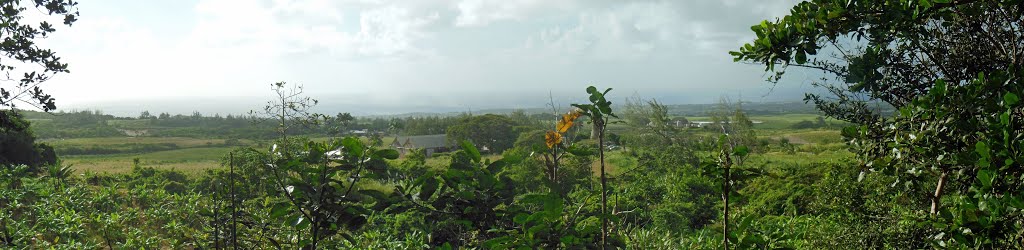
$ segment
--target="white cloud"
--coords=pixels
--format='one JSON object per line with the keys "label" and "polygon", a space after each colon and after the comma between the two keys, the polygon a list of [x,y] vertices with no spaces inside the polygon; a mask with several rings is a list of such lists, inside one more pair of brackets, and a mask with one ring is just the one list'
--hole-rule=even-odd
{"label": "white cloud", "polygon": [[560,7],[564,7],[564,1],[521,0],[463,0],[457,4],[459,14],[454,25],[459,26],[483,26],[495,21],[508,20],[522,20],[526,18],[534,12]]}
{"label": "white cloud", "polygon": [[[162,14],[126,9],[107,16],[89,16],[89,11],[118,5],[91,2],[83,8],[81,21],[73,27],[60,29],[49,44],[71,64],[72,72],[54,81],[53,93],[58,99],[78,103],[133,97],[140,99],[230,95],[259,96],[267,94],[267,83],[283,80],[301,83],[317,93],[345,93],[376,94],[371,100],[394,100],[424,94],[464,93],[478,96],[482,93],[578,90],[578,85],[628,82],[634,90],[671,89],[683,91],[704,86],[736,86],[760,83],[761,71],[732,63],[726,52],[753,36],[747,27],[776,13],[785,13],[793,0],[748,1],[652,1],[578,0],[556,1],[527,0],[397,1],[371,0],[201,0],[181,13],[165,13],[170,17],[182,17],[157,23],[140,22],[134,15]],[[452,98],[435,102],[456,105],[472,98]],[[167,32],[162,25],[171,25],[182,32]],[[700,86],[687,82],[700,81]]]}
{"label": "white cloud", "polygon": [[426,32],[421,29],[434,22],[440,17],[438,13],[423,17],[411,16],[409,10],[393,6],[370,10],[362,13],[360,17],[360,30],[357,36],[360,54],[376,56],[385,56],[408,52],[416,52],[422,49],[415,47],[414,42],[426,36]]}

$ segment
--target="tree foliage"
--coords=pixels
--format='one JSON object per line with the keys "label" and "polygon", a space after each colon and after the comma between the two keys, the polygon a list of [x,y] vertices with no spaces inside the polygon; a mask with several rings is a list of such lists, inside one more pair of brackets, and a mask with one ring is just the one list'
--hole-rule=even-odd
{"label": "tree foliage", "polygon": [[460,119],[453,125],[447,128],[447,132],[448,140],[455,142],[466,140],[474,143],[474,144],[487,149],[491,152],[499,153],[507,149],[512,147],[517,138],[518,134],[514,132],[514,128],[517,123],[506,116],[493,114],[484,114],[486,115],[464,117]]}
{"label": "tree foliage", "polygon": [[30,122],[24,119],[20,113],[12,110],[0,110],[0,123],[5,124],[0,127],[0,166],[5,165],[26,165],[31,166],[33,170],[39,170],[35,168],[43,165],[56,163],[56,155],[53,148],[45,144],[37,143],[30,127]]}
{"label": "tree foliage", "polygon": [[[758,39],[731,53],[737,61],[758,62],[777,74],[772,78],[777,81],[789,66],[812,68],[832,75],[838,84],[816,83],[826,88],[833,98],[808,93],[807,100],[815,103],[827,115],[856,124],[845,131],[867,172],[879,171],[899,178],[895,181],[917,189],[931,187],[934,192],[916,199],[929,201],[928,216],[917,220],[933,228],[928,234],[929,241],[939,247],[959,246],[1001,248],[1016,245],[1024,231],[1019,226],[1021,204],[1018,197],[1021,175],[1020,153],[1014,141],[1019,141],[1021,112],[1016,101],[1021,94],[1021,66],[1024,61],[1024,5],[1019,1],[959,1],[937,0],[909,1],[848,1],[816,0],[797,4],[788,15],[773,22],[766,21],[752,27]],[[899,108],[898,114],[886,115],[871,107],[876,101]],[[838,60],[830,60],[825,56],[815,56],[827,46],[836,51]]]}
{"label": "tree foliage", "polygon": [[[46,20],[35,23],[25,20],[25,11],[38,11],[50,16],[63,16],[62,24],[70,26],[76,21],[79,14],[76,7],[78,3],[72,0],[39,0],[28,2],[17,0],[5,0],[0,3],[0,24],[0,36],[3,40],[0,50],[4,59],[9,59],[0,64],[0,69],[6,76],[4,83],[13,83],[13,86],[6,86],[0,87],[0,107],[14,107],[16,103],[20,101],[43,110],[48,111],[56,109],[55,99],[46,93],[38,86],[56,74],[69,72],[67,64],[61,62],[59,57],[51,50],[39,47],[36,40],[56,31],[55,26]],[[12,74],[23,73],[21,78],[12,77]],[[12,61],[19,61],[28,65],[20,65]]]}

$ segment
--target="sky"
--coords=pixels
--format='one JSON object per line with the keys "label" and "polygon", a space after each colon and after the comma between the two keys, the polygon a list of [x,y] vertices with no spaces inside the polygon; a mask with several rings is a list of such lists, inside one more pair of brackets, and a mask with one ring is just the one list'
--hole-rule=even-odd
{"label": "sky", "polygon": [[140,111],[182,113],[241,113],[258,108],[271,97],[271,83],[282,81],[303,86],[307,95],[320,100],[320,110],[325,113],[345,112],[368,114],[508,108],[543,107],[550,98],[561,104],[585,100],[585,87],[614,88],[610,98],[623,98],[636,95],[669,103],[711,103],[723,96],[746,101],[798,101],[812,77],[792,73],[777,86],[765,82],[764,66],[734,63],[728,53],[754,38],[749,26],[785,15],[796,0],[720,0],[635,1],[625,0],[454,0],[450,1],[318,0],[216,0],[110,1],[79,1],[80,20],[70,27],[62,26],[39,44],[54,51],[69,65],[71,73],[58,75],[43,87],[56,98],[60,110],[102,109],[111,113],[136,114]]}

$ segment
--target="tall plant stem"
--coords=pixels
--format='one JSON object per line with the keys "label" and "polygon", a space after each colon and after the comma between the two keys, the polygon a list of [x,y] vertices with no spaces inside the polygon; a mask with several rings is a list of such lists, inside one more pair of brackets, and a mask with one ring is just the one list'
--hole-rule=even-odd
{"label": "tall plant stem", "polygon": [[238,249],[237,238],[237,216],[236,206],[235,185],[234,160],[233,153],[229,153],[230,176],[230,180],[231,184],[230,188],[231,196],[231,210],[232,230],[231,228],[232,244],[234,249]]}
{"label": "tall plant stem", "polygon": [[729,196],[731,192],[731,173],[730,173],[732,162],[728,150],[722,149],[721,163],[724,169],[723,178],[724,176],[723,185],[722,183],[723,190],[722,195],[724,207],[723,208],[723,249],[729,249],[729,201]]}
{"label": "tall plant stem", "polygon": [[940,208],[942,195],[943,195],[943,191],[945,184],[947,178],[948,172],[947,170],[942,170],[933,196],[931,202],[930,214],[934,216],[938,214],[938,209]]}
{"label": "tall plant stem", "polygon": [[602,214],[602,231],[601,238],[602,250],[607,247],[608,228],[607,207],[607,182],[605,164],[603,141],[604,141],[604,120],[598,120],[594,125],[598,131],[598,144],[600,163],[601,193],[602,204],[601,208]]}

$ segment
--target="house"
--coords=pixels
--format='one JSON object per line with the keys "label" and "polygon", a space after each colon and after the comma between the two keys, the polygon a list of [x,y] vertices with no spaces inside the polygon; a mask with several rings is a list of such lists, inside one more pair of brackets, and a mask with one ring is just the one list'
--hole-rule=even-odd
{"label": "house", "polygon": [[447,138],[445,134],[436,134],[434,135],[427,135],[396,137],[392,143],[390,143],[390,147],[396,149],[402,157],[416,149],[423,149],[426,157],[430,157],[435,153],[446,152],[450,150],[451,146],[448,142]]}

